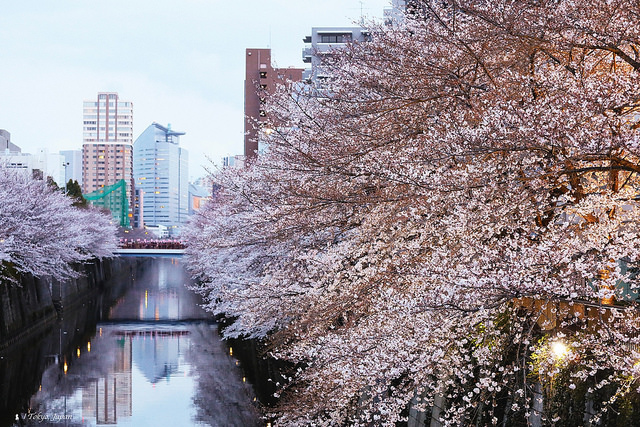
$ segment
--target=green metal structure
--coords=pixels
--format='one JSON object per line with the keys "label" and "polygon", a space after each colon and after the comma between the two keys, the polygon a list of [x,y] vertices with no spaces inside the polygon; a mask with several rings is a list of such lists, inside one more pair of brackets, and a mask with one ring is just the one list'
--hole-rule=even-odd
{"label": "green metal structure", "polygon": [[129,204],[126,189],[126,181],[122,179],[113,184],[87,194],[83,194],[84,198],[94,206],[104,208],[109,210],[113,216],[114,220],[118,222],[120,226],[128,228],[130,225],[128,208]]}

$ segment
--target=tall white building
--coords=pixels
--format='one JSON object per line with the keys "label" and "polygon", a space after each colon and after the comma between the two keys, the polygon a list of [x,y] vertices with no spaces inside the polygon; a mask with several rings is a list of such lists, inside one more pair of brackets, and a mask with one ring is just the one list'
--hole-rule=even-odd
{"label": "tall white building", "polygon": [[333,50],[344,48],[348,42],[362,42],[370,40],[370,35],[369,31],[361,27],[313,27],[312,32],[310,36],[306,36],[303,40],[308,46],[304,48],[302,54],[303,62],[311,64],[311,68],[304,71],[302,79],[313,82],[320,87],[331,79],[331,74],[325,65],[325,58],[329,58]]}
{"label": "tall white building", "polygon": [[34,162],[32,167],[41,171],[45,177],[51,177],[56,182],[58,186],[62,187],[66,184],[65,179],[64,160],[64,156],[59,153],[52,153],[46,148],[37,149],[37,153],[33,155]]}
{"label": "tall white building", "polygon": [[179,235],[180,227],[187,219],[189,207],[188,156],[188,152],[179,146],[179,137],[186,133],[173,131],[170,126],[165,127],[154,122],[137,138],[134,144],[134,175],[136,189],[142,192],[142,222],[148,226],[166,225],[171,236]]}

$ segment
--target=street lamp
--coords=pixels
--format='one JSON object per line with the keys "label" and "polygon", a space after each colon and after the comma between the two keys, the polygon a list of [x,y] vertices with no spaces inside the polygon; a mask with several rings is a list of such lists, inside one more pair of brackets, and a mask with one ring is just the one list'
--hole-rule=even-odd
{"label": "street lamp", "polygon": [[67,181],[68,183],[67,174],[67,166],[71,165],[70,164],[70,162],[63,162],[62,165],[63,166],[65,171],[64,176],[65,181],[64,184],[64,194],[66,195],[68,194]]}
{"label": "street lamp", "polygon": [[569,350],[567,346],[564,342],[563,342],[559,340],[552,342],[550,348],[551,346],[551,351],[554,356],[557,360],[560,360],[564,358],[567,354]]}

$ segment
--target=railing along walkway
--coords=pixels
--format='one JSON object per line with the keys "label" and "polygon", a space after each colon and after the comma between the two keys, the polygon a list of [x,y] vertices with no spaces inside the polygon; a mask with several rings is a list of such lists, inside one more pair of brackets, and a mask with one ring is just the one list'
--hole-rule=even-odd
{"label": "railing along walkway", "polygon": [[182,241],[172,240],[144,240],[130,241],[124,240],[120,242],[119,248],[114,252],[118,255],[141,256],[178,256],[184,254],[185,245]]}

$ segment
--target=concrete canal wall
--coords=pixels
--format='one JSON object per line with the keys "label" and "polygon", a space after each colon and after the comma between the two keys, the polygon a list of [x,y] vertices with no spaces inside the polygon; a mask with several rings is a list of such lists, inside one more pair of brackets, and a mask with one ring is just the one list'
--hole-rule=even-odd
{"label": "concrete canal wall", "polygon": [[55,322],[64,310],[84,300],[86,296],[90,295],[103,287],[105,281],[121,275],[129,275],[136,264],[145,261],[134,257],[119,257],[111,259],[96,260],[87,264],[80,265],[75,269],[82,274],[78,279],[70,279],[63,282],[49,278],[37,278],[27,274],[21,276],[19,284],[0,281],[0,350],[9,346],[45,325]]}

